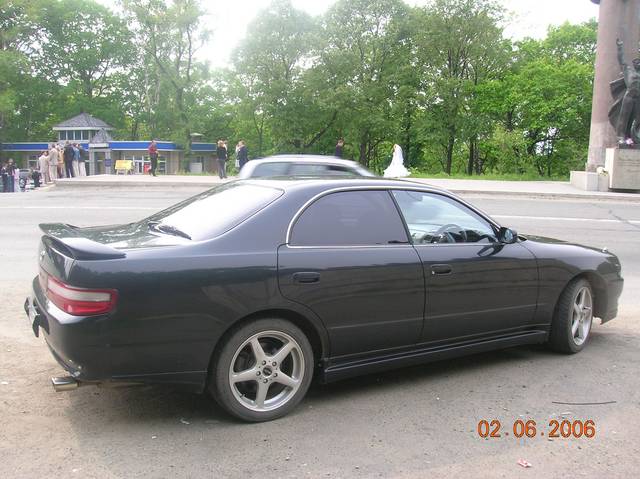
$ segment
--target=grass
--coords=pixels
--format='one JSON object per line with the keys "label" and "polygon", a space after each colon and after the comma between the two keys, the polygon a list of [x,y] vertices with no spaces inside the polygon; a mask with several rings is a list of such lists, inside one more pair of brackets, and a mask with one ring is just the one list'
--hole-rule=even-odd
{"label": "grass", "polygon": [[412,171],[411,177],[416,178],[434,178],[453,179],[476,180],[516,181],[568,181],[568,176],[562,176],[542,177],[534,173],[516,174],[504,174],[490,173],[470,176],[462,173],[455,173],[448,175],[442,172],[438,173],[431,173],[420,171]]}

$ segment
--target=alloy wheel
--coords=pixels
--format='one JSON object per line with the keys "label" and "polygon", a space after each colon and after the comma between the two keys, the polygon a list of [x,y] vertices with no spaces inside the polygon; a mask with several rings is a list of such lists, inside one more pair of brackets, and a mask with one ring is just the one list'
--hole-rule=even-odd
{"label": "alloy wheel", "polygon": [[593,316],[592,306],[593,304],[591,292],[589,288],[585,286],[579,289],[575,297],[571,314],[571,333],[574,343],[578,346],[582,345],[586,340],[589,334],[591,328]]}
{"label": "alloy wheel", "polygon": [[228,372],[229,382],[233,395],[237,401],[250,410],[260,412],[271,411],[281,407],[293,398],[302,383],[305,369],[304,357],[301,346],[288,334],[277,331],[266,331],[255,334],[242,343],[233,356]]}

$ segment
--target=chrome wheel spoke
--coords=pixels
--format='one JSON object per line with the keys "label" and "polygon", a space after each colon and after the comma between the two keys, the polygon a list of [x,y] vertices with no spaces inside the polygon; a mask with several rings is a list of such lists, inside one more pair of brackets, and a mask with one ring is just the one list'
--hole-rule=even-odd
{"label": "chrome wheel spoke", "polygon": [[574,304],[573,307],[574,318],[578,317],[582,314],[582,310],[578,304]]}
{"label": "chrome wheel spoke", "polygon": [[264,404],[266,399],[270,384],[271,383],[258,382],[258,386],[255,401],[256,406],[260,408],[264,408]]}
{"label": "chrome wheel spoke", "polygon": [[256,381],[258,377],[257,373],[258,371],[256,367],[239,372],[232,374],[230,378],[231,383],[235,384],[236,383],[250,381]]}
{"label": "chrome wheel spoke", "polygon": [[580,321],[578,318],[574,318],[572,325],[572,336],[575,338],[578,331],[580,325]]}
{"label": "chrome wheel spoke", "polygon": [[297,379],[292,378],[292,377],[283,373],[278,373],[277,377],[274,377],[274,381],[288,387],[294,388],[298,385],[300,381]]}
{"label": "chrome wheel spoke", "polygon": [[291,353],[295,346],[292,342],[283,345],[270,359],[271,361],[275,361],[278,365],[282,363],[287,356]]}
{"label": "chrome wheel spoke", "polygon": [[580,339],[583,340],[585,339],[588,333],[588,323],[587,321],[583,321],[580,328],[579,335]]}
{"label": "chrome wheel spoke", "polygon": [[256,337],[251,340],[251,347],[257,364],[260,364],[261,362],[266,360],[266,355],[257,337]]}

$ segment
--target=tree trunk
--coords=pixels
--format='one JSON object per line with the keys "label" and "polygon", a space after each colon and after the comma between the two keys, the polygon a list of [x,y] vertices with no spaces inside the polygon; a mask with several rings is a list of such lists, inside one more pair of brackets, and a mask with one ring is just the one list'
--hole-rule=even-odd
{"label": "tree trunk", "polygon": [[472,176],[474,172],[477,159],[477,149],[475,136],[469,140],[469,153],[467,169],[467,175]]}
{"label": "tree trunk", "polygon": [[405,111],[404,134],[405,140],[405,150],[404,148],[405,156],[405,166],[408,167],[411,165],[410,156],[411,158],[411,128],[412,124],[411,111],[407,105],[407,109]]}
{"label": "tree trunk", "polygon": [[453,152],[455,141],[455,136],[454,132],[450,132],[450,133],[446,150],[446,159],[445,172],[447,175],[451,175]]}
{"label": "tree trunk", "polygon": [[367,144],[366,141],[361,141],[359,145],[359,162],[365,166],[368,166],[367,160],[366,153]]}

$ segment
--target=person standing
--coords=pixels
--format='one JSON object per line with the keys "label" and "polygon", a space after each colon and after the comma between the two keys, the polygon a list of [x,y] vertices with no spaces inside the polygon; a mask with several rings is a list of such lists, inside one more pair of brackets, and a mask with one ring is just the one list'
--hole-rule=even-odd
{"label": "person standing", "polygon": [[151,167],[149,171],[150,175],[157,176],[156,172],[158,161],[158,150],[157,145],[155,140],[152,140],[148,148],[148,153],[151,163]]}
{"label": "person standing", "polygon": [[58,170],[57,170],[59,154],[58,150],[54,144],[52,144],[49,153],[49,178],[52,183],[58,177]]}
{"label": "person standing", "polygon": [[12,192],[19,191],[19,186],[17,189],[15,184],[19,182],[16,180],[16,177],[19,177],[19,170],[17,170],[14,160],[10,158],[7,163],[6,170],[8,178],[7,179],[7,187],[6,192]]}
{"label": "person standing", "polygon": [[63,157],[65,173],[66,178],[74,178],[73,167],[73,156],[74,158],[73,146],[67,141],[65,145],[63,153]]}
{"label": "person standing", "polygon": [[64,170],[64,149],[62,145],[58,145],[58,151],[57,172],[57,177],[59,178],[63,178],[65,177]]}
{"label": "person standing", "polygon": [[2,192],[9,192],[9,187],[8,183],[9,179],[8,170],[8,166],[7,162],[4,162],[0,168],[0,174],[2,178]]}
{"label": "person standing", "polygon": [[74,177],[78,177],[79,175],[79,169],[78,171],[80,158],[79,143],[78,145],[77,143],[72,145],[73,149],[73,153],[72,166]]}
{"label": "person standing", "polygon": [[79,151],[79,155],[78,172],[80,177],[85,177],[86,175],[86,166],[85,162],[87,158],[87,149],[86,151],[82,144],[78,144]]}
{"label": "person standing", "polygon": [[394,144],[393,149],[392,160],[389,166],[384,170],[383,177],[388,178],[397,178],[406,177],[410,176],[411,172],[405,168],[404,164],[403,153],[402,149],[399,144]]}
{"label": "person standing", "polygon": [[42,155],[38,159],[38,171],[40,172],[43,183],[47,184],[51,182],[49,175],[50,175],[49,170],[49,152],[50,151],[46,150],[42,152]]}
{"label": "person standing", "polygon": [[218,174],[220,179],[227,178],[226,171],[227,149],[226,148],[223,140],[219,140],[217,143],[217,148],[216,150],[217,158]]}
{"label": "person standing", "polygon": [[340,138],[337,143],[335,149],[334,156],[340,158],[344,157],[343,156],[344,139]]}
{"label": "person standing", "polygon": [[240,140],[238,144],[239,147],[237,151],[237,157],[239,165],[240,171],[244,165],[248,162],[248,150],[246,145],[244,141]]}

